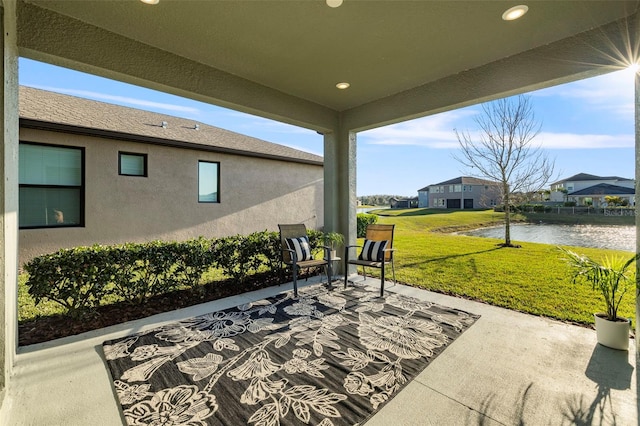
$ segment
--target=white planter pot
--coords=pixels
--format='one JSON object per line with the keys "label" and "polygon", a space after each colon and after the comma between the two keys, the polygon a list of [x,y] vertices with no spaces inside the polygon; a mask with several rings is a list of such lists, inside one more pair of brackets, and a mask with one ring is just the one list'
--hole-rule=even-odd
{"label": "white planter pot", "polygon": [[630,321],[625,319],[624,321],[609,321],[604,317],[599,316],[603,314],[594,314],[596,329],[598,343],[611,348],[621,350],[628,350],[629,344]]}

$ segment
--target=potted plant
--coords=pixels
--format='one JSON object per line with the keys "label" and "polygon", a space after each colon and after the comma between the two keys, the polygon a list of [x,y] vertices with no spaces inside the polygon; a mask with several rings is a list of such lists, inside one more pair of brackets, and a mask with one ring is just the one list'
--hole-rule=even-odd
{"label": "potted plant", "polygon": [[635,282],[635,271],[630,267],[639,255],[635,255],[626,260],[618,256],[607,256],[600,264],[590,258],[565,249],[559,248],[565,255],[571,270],[573,282],[582,282],[591,284],[592,288],[598,291],[605,302],[606,312],[594,314],[597,338],[598,343],[615,349],[628,350],[629,344],[630,319],[618,317],[618,309],[624,295],[632,286]]}
{"label": "potted plant", "polygon": [[344,244],[344,237],[342,234],[335,232],[328,232],[324,234],[324,238],[325,244],[331,248],[331,259],[335,259],[337,256],[336,251],[337,247]]}

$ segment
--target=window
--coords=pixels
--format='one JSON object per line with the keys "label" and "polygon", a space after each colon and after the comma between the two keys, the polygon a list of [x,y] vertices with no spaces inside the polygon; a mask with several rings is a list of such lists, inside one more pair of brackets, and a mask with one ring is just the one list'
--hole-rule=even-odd
{"label": "window", "polygon": [[460,185],[455,185],[454,192],[458,192],[456,193],[462,192],[462,186]]}
{"label": "window", "polygon": [[84,226],[84,149],[80,148],[24,143],[19,144],[19,228],[33,228],[71,226]]}
{"label": "window", "polygon": [[123,152],[119,152],[119,174],[126,176],[134,176],[147,177],[147,154],[142,154]]}
{"label": "window", "polygon": [[199,161],[198,189],[198,201],[204,203],[216,203],[220,202],[219,197],[219,163],[215,162]]}

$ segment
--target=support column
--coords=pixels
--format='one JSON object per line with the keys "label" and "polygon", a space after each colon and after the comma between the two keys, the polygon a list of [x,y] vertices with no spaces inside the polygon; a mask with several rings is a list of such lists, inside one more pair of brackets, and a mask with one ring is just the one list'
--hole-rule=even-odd
{"label": "support column", "polygon": [[[637,231],[640,225],[640,216],[637,211],[640,206],[639,202],[640,188],[640,71],[636,71],[634,78],[634,96],[635,114],[634,118],[635,138],[635,203],[634,208],[636,212],[635,220],[636,230],[636,253],[639,253],[640,245],[640,235]],[[640,418],[640,398],[638,398],[640,391],[640,341],[638,333],[640,329],[639,325],[640,317],[640,261],[636,260],[635,313],[635,338],[636,350],[635,363],[636,385],[636,407],[638,418]]]}
{"label": "support column", "polygon": [[2,110],[2,143],[0,147],[0,175],[2,179],[0,183],[0,207],[2,214],[0,218],[0,320],[3,324],[0,328],[0,361],[3,367],[0,371],[0,386],[3,398],[8,384],[17,348],[17,263],[18,241],[18,151],[19,141],[18,76],[17,24],[16,9],[16,0],[2,0],[3,63],[2,74],[3,79]]}
{"label": "support column", "polygon": [[[345,237],[345,244],[355,244],[356,238],[356,211],[357,207],[356,190],[356,134],[337,127],[334,132],[324,134],[324,217],[325,231],[332,231],[342,233]],[[340,272],[344,271],[344,263],[339,268]]]}

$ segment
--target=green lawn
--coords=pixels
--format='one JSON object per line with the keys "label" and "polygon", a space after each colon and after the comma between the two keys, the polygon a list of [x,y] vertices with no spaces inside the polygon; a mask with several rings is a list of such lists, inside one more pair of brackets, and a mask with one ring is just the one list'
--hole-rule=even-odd
{"label": "green lawn", "polygon": [[[379,217],[379,223],[395,223],[396,276],[399,281],[434,291],[468,297],[511,309],[581,323],[593,323],[593,312],[604,310],[598,294],[585,285],[571,285],[568,269],[556,247],[549,245],[521,242],[522,248],[498,248],[500,240],[456,235],[445,233],[454,230],[462,230],[501,223],[502,214],[491,211],[473,211],[422,209],[384,210],[385,216]],[[27,292],[24,274],[19,281],[19,321],[61,312],[60,308],[52,302],[43,302],[36,307]],[[599,259],[606,254],[617,253],[628,259],[631,253],[575,247],[574,251]],[[626,317],[634,317],[634,293],[628,293],[625,298],[619,314]],[[220,272],[211,271],[202,279],[205,283],[221,278]]]}
{"label": "green lawn", "polygon": [[[439,212],[434,209],[389,210],[386,216],[379,218],[379,223],[395,223],[396,276],[399,281],[427,289],[471,298],[515,310],[581,323],[593,323],[592,313],[603,310],[603,305],[597,293],[585,285],[573,285],[568,275],[568,269],[555,246],[515,241],[523,248],[498,248],[501,240],[448,234],[433,231],[463,229],[490,224],[500,220],[502,214],[491,211],[466,211],[454,210]],[[632,253],[577,247],[572,247],[575,252],[588,255],[598,260],[606,254],[618,253],[628,259]],[[625,317],[634,317],[634,294],[628,292],[619,313]]]}

